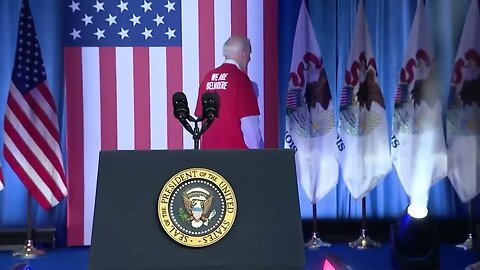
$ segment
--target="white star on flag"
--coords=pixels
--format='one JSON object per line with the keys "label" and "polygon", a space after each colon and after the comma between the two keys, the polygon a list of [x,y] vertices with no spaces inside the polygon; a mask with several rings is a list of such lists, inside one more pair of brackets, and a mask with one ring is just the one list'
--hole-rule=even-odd
{"label": "white star on flag", "polygon": [[163,20],[164,20],[164,16],[160,16],[157,14],[156,13],[156,18],[152,20],[154,21],[158,24],[156,25],[159,26],[159,24],[165,24]]}
{"label": "white star on flag", "polygon": [[110,14],[109,13],[109,17],[105,20],[109,22],[109,26],[111,26],[113,24],[117,24],[116,20],[117,16],[113,16]]}
{"label": "white star on flag", "polygon": [[93,16],[89,16],[86,14],[85,14],[83,19],[80,20],[84,21],[86,27],[88,24],[93,24],[92,19]]}
{"label": "white star on flag", "polygon": [[149,37],[152,38],[153,38],[152,33],[151,35],[152,30],[151,29],[147,29],[145,26],[144,31],[145,32],[141,32],[143,33],[141,34],[145,36],[145,40],[149,38]]}
{"label": "white star on flag", "polygon": [[175,31],[177,30],[173,30],[169,27],[167,32],[164,33],[168,36],[169,41],[172,37],[176,37],[175,35]]}
{"label": "white star on flag", "polygon": [[99,12],[101,10],[105,10],[103,6],[104,4],[105,3],[101,2],[96,1],[96,4],[92,6],[96,8],[97,12]]}
{"label": "white star on flag", "polygon": [[172,2],[168,1],[168,3],[163,7],[167,8],[168,14],[171,10],[175,10],[175,6],[174,8],[175,2]]}
{"label": "white star on flag", "polygon": [[97,36],[97,40],[99,40],[101,38],[105,38],[104,34],[105,30],[101,30],[98,28],[97,27],[97,31],[93,34]]}
{"label": "white star on flag", "polygon": [[148,10],[152,10],[151,7],[152,2],[147,2],[144,0],[144,4],[140,6],[144,9],[144,12],[147,12]]}
{"label": "white star on flag", "polygon": [[123,12],[124,10],[128,10],[128,6],[127,8],[128,2],[124,2],[121,0],[119,5],[116,6],[119,8],[120,8],[120,12]]}
{"label": "white star on flag", "polygon": [[141,24],[140,20],[141,16],[137,16],[134,14],[132,14],[132,18],[128,20],[131,21],[133,24],[134,27],[136,24]]}
{"label": "white star on flag", "polygon": [[75,2],[72,0],[71,6],[70,4],[69,6],[72,10],[73,14],[76,10],[80,11],[79,5],[80,3]]}
{"label": "white star on flag", "polygon": [[129,37],[128,33],[129,31],[127,28],[126,30],[122,27],[120,32],[118,33],[121,37],[122,41],[126,36],[128,38]]}
{"label": "white star on flag", "polygon": [[69,34],[72,35],[73,39],[75,40],[77,38],[81,38],[80,34],[81,30],[77,30],[74,28],[73,27],[73,31]]}

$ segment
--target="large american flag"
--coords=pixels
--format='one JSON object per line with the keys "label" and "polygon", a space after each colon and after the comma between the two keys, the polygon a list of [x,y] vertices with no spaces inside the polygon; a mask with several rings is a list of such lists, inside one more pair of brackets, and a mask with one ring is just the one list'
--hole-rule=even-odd
{"label": "large american flag", "polygon": [[33,21],[28,2],[24,0],[21,11],[18,32],[17,45],[11,83],[8,96],[4,122],[4,151],[5,159],[33,196],[43,208],[47,209],[56,205],[67,195],[60,143],[58,120],[55,103],[46,82],[46,75]]}
{"label": "large american flag", "polygon": [[99,150],[126,149],[193,149],[193,141],[191,135],[187,133],[173,116],[171,102],[172,93],[182,91],[186,94],[192,113],[196,102],[199,82],[207,71],[223,63],[222,46],[230,35],[243,35],[250,38],[252,45],[252,58],[248,71],[250,77],[258,87],[258,100],[261,113],[262,132],[266,147],[278,147],[278,107],[277,0],[98,0],[68,0],[64,4],[65,24],[65,82],[66,86],[68,182],[72,191],[68,202],[68,245],[89,245],[91,236]]}

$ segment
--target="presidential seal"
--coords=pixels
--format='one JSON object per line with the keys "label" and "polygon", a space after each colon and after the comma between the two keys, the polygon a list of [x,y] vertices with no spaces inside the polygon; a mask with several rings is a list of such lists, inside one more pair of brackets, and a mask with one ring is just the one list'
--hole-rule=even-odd
{"label": "presidential seal", "polygon": [[221,175],[211,170],[203,168],[190,168],[177,173],[168,180],[161,190],[158,200],[158,216],[161,224],[164,230],[172,239],[181,244],[190,247],[204,247],[215,243],[223,238],[229,231],[233,225],[236,216],[237,206],[235,195],[233,190],[225,178]]}

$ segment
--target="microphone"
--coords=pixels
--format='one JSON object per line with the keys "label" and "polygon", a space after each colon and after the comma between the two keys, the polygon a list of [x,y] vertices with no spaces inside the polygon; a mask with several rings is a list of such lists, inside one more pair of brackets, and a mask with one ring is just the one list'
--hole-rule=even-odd
{"label": "microphone", "polygon": [[200,133],[203,134],[211,125],[216,117],[218,117],[218,112],[220,104],[220,98],[217,92],[205,92],[202,96],[202,119],[206,119],[202,126],[202,129]]}
{"label": "microphone", "polygon": [[174,115],[176,118],[180,120],[184,120],[188,119],[189,114],[190,114],[187,100],[186,95],[182,92],[176,92],[172,97],[173,108],[174,110]]}
{"label": "microphone", "polygon": [[187,120],[191,118],[187,100],[186,95],[182,92],[176,92],[172,97],[172,101],[173,105],[174,115],[180,122],[187,131],[193,135],[194,131],[190,125],[187,121]]}
{"label": "microphone", "polygon": [[205,92],[202,96],[202,118],[205,119],[213,121],[214,119],[218,117],[218,112],[220,104],[220,98],[217,92]]}

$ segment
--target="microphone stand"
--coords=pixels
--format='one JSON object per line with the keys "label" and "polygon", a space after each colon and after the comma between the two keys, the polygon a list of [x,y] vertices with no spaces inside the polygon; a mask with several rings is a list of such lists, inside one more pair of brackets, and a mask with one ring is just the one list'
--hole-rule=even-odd
{"label": "microphone stand", "polygon": [[186,128],[186,130],[190,132],[194,141],[194,149],[198,150],[199,148],[199,142],[201,137],[206,131],[214,120],[214,118],[210,119],[209,117],[207,120],[202,126],[202,129],[199,128],[199,124],[198,123],[202,122],[203,118],[201,116],[196,119],[189,115],[188,119],[189,121],[194,123],[193,133],[191,129]]}
{"label": "microphone stand", "polygon": [[194,123],[194,131],[192,135],[193,136],[194,144],[194,149],[198,150],[199,148],[199,143],[201,136],[200,130],[198,124],[201,120],[200,118],[194,119],[192,116],[192,119]]}
{"label": "microphone stand", "polygon": [[[187,99],[184,93],[178,92],[172,96],[173,110],[174,117],[178,119],[181,125],[192,135],[194,142],[194,149],[199,149],[199,143],[201,136],[210,126],[218,115],[218,108],[219,98],[217,93],[205,93],[202,97],[202,115],[196,119],[190,115]],[[198,122],[202,122],[202,125],[200,130]],[[189,122],[193,122],[194,126],[193,129]],[[204,119],[207,121],[203,122]]]}

